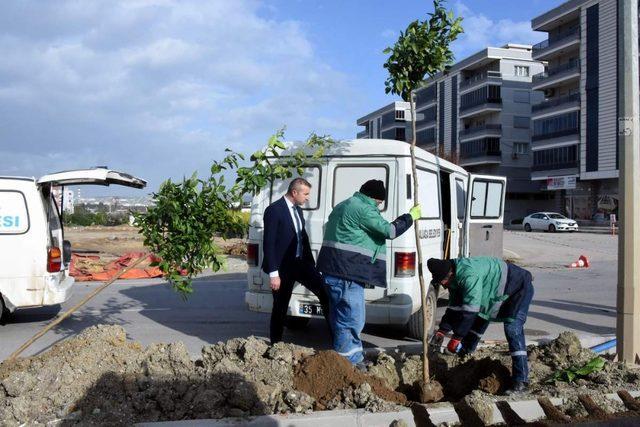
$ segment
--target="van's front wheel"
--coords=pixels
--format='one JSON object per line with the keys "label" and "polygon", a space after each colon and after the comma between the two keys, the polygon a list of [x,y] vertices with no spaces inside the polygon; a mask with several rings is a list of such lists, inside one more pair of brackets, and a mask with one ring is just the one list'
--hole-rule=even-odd
{"label": "van's front wheel", "polygon": [[[437,303],[437,297],[436,292],[433,286],[429,285],[426,297],[426,305],[428,326],[427,326],[428,336],[432,335],[435,328],[435,322]],[[411,315],[407,324],[407,330],[410,337],[421,340],[423,335],[423,316],[422,312],[423,308],[421,307],[420,309]]]}

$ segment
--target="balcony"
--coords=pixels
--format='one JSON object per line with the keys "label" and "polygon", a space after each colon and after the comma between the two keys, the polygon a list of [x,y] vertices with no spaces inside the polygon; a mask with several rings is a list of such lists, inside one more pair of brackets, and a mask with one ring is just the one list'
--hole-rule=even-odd
{"label": "balcony", "polygon": [[564,64],[551,68],[544,72],[537,74],[532,77],[532,90],[543,90],[550,87],[555,86],[568,80],[578,78],[580,77],[580,60],[575,60]]}
{"label": "balcony", "polygon": [[416,93],[416,109],[429,105],[433,103],[437,100],[437,91],[436,93],[437,85],[433,84],[425,88],[418,90]]}
{"label": "balcony", "polygon": [[369,138],[369,134],[368,130],[364,130],[357,133],[357,139],[367,139]]}
{"label": "balcony", "polygon": [[580,108],[580,93],[564,96],[547,100],[535,105],[532,105],[532,113],[535,115],[557,112],[558,111],[568,109],[573,107]]}
{"label": "balcony", "polygon": [[580,42],[581,30],[579,26],[565,31],[537,44],[532,47],[532,55],[534,60],[544,60],[561,53],[566,49],[572,47]]}
{"label": "balcony", "polygon": [[487,138],[485,139],[460,144],[459,159],[462,166],[467,165],[489,163],[501,163],[500,138]]}
{"label": "balcony", "polygon": [[489,112],[494,112],[502,110],[502,98],[487,98],[485,99],[479,101],[481,102],[476,102],[465,105],[461,105],[459,118],[461,119]]}
{"label": "balcony", "polygon": [[532,165],[532,171],[537,172],[542,171],[546,171],[566,169],[574,169],[578,168],[578,160],[573,160],[571,161],[562,162],[556,163],[536,164]]}
{"label": "balcony", "polygon": [[500,137],[502,134],[502,128],[500,124],[485,124],[485,125],[473,127],[466,129],[461,130],[459,133],[459,137],[460,141],[486,136],[491,136]]}
{"label": "balcony", "polygon": [[565,129],[548,132],[539,134],[534,134],[531,138],[533,142],[543,140],[558,138],[566,136],[575,135],[579,133],[579,127],[573,127],[571,128]]}
{"label": "balcony", "polygon": [[476,87],[482,84],[489,83],[495,83],[500,84],[502,81],[502,74],[498,71],[489,71],[477,74],[465,80],[460,83],[460,91],[461,93]]}

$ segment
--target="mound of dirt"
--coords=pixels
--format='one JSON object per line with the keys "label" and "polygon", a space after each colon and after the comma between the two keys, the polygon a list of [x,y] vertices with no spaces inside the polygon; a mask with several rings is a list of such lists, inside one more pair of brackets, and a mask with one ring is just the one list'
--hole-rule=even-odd
{"label": "mound of dirt", "polygon": [[[0,418],[2,425],[45,424],[54,421],[62,425],[130,425],[137,422],[252,416],[265,414],[309,412],[318,406],[311,391],[317,386],[310,378],[305,389],[295,389],[294,372],[302,362],[307,372],[314,372],[313,366],[323,367],[321,372],[352,372],[341,379],[345,382],[332,384],[337,393],[325,401],[326,408],[365,408],[371,411],[389,410],[397,406],[384,400],[405,403],[403,395],[384,388],[380,380],[354,371],[346,360],[336,354],[328,359],[313,359],[314,350],[291,344],[280,343],[271,346],[259,338],[234,339],[203,347],[199,360],[193,360],[182,343],[154,344],[146,348],[127,340],[125,330],[118,326],[94,326],[39,355],[0,365]],[[314,375],[319,384],[323,384],[319,375]]]}
{"label": "mound of dirt", "polygon": [[315,409],[321,410],[328,409],[340,409],[352,407],[379,408],[384,401],[393,402],[401,405],[407,402],[406,396],[387,387],[381,379],[358,371],[349,361],[334,351],[320,351],[320,352],[303,360],[295,369],[294,380],[294,388],[310,395],[316,400]]}

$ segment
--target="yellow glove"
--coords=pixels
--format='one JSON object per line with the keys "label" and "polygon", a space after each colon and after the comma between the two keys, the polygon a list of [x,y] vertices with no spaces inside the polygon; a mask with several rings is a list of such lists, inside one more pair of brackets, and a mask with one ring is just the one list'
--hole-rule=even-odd
{"label": "yellow glove", "polygon": [[420,205],[416,205],[410,209],[409,213],[414,221],[420,218],[421,218],[421,209]]}

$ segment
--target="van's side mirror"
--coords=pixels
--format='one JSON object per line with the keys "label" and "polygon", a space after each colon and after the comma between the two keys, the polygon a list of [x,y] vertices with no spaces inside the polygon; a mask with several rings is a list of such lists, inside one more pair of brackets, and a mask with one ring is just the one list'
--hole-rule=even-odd
{"label": "van's side mirror", "polygon": [[69,264],[71,260],[72,255],[71,248],[71,242],[67,240],[63,240],[63,261],[65,265]]}

